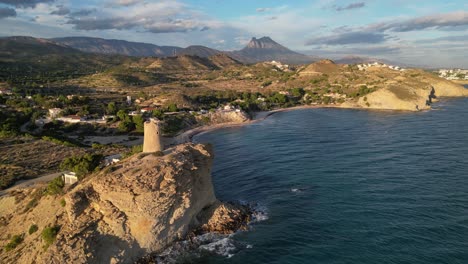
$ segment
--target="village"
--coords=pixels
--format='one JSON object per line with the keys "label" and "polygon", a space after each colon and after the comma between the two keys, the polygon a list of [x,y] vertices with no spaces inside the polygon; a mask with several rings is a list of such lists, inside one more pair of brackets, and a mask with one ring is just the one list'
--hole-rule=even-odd
{"label": "village", "polygon": [[468,70],[462,69],[441,69],[436,72],[437,74],[438,72],[439,77],[444,78],[448,80],[468,80]]}

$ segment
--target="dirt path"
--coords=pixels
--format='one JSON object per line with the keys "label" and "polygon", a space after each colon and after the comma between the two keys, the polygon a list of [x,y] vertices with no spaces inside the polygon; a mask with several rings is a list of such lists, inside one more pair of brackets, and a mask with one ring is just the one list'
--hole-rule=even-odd
{"label": "dirt path", "polygon": [[15,189],[20,188],[27,188],[32,186],[38,183],[46,183],[61,175],[63,173],[61,172],[56,172],[58,173],[54,173],[40,176],[36,178],[28,180],[18,182],[14,185],[4,190],[0,191],[0,196],[2,196]]}

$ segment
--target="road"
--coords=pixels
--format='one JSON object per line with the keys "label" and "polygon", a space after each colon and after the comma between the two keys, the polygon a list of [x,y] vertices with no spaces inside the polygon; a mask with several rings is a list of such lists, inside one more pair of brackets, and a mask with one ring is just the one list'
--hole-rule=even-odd
{"label": "road", "polygon": [[61,175],[63,173],[61,172],[56,172],[58,173],[54,173],[40,176],[36,178],[19,182],[12,186],[4,190],[0,191],[0,196],[2,196],[15,189],[20,188],[27,188],[32,186],[38,183],[44,183],[48,182]]}

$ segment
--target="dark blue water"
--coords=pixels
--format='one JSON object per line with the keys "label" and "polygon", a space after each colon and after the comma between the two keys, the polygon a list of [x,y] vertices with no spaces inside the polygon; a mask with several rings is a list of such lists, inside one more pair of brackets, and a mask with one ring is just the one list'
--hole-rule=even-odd
{"label": "dark blue water", "polygon": [[231,258],[215,257],[204,259],[204,263],[429,263],[468,264],[468,99],[443,100],[434,106],[435,110],[416,113],[330,109],[312,109],[278,113],[262,122],[243,127],[223,129],[196,137],[197,142],[211,142],[215,148],[215,160],[213,178],[217,196],[222,200],[241,200],[259,203],[267,208],[270,219],[254,224],[251,231],[237,234],[234,240],[254,247],[242,250]]}

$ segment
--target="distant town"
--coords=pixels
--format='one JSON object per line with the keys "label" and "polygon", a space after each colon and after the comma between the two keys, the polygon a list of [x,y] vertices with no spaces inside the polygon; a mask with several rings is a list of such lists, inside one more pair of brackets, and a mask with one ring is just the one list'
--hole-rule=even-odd
{"label": "distant town", "polygon": [[444,78],[448,80],[468,80],[468,70],[464,69],[441,69],[437,71],[439,77]]}

